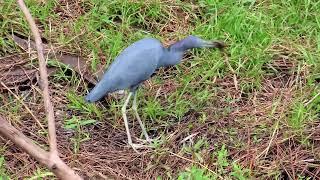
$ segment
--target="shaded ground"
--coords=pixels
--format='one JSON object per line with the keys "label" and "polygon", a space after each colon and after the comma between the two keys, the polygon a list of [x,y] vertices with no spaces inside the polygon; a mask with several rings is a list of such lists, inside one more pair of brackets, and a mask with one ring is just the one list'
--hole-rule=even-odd
{"label": "shaded ground", "polygon": [[[84,57],[93,64],[97,60],[102,64],[108,64],[120,50],[133,41],[145,35],[144,31],[157,35],[167,45],[191,32],[201,34],[207,38],[223,37],[230,44],[227,50],[228,56],[217,53],[194,51],[187,54],[183,63],[177,67],[159,70],[153,78],[145,83],[139,93],[141,113],[151,136],[161,139],[154,149],[146,149],[137,154],[126,145],[126,136],[120,112],[122,101],[111,97],[104,101],[95,105],[84,104],[82,98],[89,83],[74,72],[62,70],[50,78],[50,87],[54,103],[58,128],[57,133],[61,156],[82,175],[90,179],[114,178],[119,179],[154,179],[159,176],[164,179],[177,178],[181,172],[192,174],[190,167],[197,167],[199,171],[204,170],[208,176],[224,179],[239,178],[275,179],[320,178],[320,135],[319,112],[320,108],[319,87],[319,55],[317,43],[313,41],[318,35],[311,30],[300,32],[303,27],[295,28],[294,24],[275,24],[274,33],[270,24],[279,22],[287,10],[279,9],[279,16],[272,16],[273,11],[268,1],[252,3],[261,16],[252,13],[248,4],[209,3],[204,1],[177,3],[170,1],[159,3],[125,3],[114,1],[108,8],[95,2],[62,1],[58,3],[51,2],[46,8],[36,11],[39,4],[32,4],[34,12],[39,18],[38,22],[48,42],[61,51],[72,52]],[[4,115],[26,135],[40,144],[46,144],[46,132],[40,128],[21,103],[5,88],[1,88],[0,105],[0,113]],[[40,176],[50,178],[45,169],[5,139],[1,138],[1,155],[5,160],[3,171],[15,179]],[[11,90],[16,93],[44,125],[45,115],[36,80],[28,81],[29,77],[18,82],[24,85]],[[8,38],[0,51],[3,56],[24,52],[11,41],[8,32],[0,32]],[[138,123],[132,123],[131,132],[137,136],[141,133]],[[75,128],[67,129],[65,124],[74,117]],[[93,124],[82,125],[83,120],[98,120]],[[10,17],[19,18],[5,11],[1,18]],[[313,20],[308,20],[311,16],[302,24],[307,27],[312,25]],[[247,26],[239,30],[228,24],[243,22],[235,27]],[[239,16],[233,19],[229,13],[239,12]],[[267,15],[271,17],[257,21],[252,20]],[[80,25],[87,20],[88,30]],[[211,31],[213,23],[216,27],[217,34]],[[57,29],[48,31],[49,23]],[[18,24],[11,22],[12,26],[5,28],[12,29]],[[2,68],[0,77],[9,69]],[[309,14],[320,12],[311,8]],[[317,8],[319,3],[312,1]],[[218,18],[220,23],[210,16]],[[291,29],[283,34],[284,29]],[[273,3],[281,7],[285,5]],[[128,119],[134,119],[132,115]]]}

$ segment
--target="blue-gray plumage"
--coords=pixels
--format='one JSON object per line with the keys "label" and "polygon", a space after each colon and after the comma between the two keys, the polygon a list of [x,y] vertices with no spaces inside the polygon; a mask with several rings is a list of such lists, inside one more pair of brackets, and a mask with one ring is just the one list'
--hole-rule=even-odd
{"label": "blue-gray plumage", "polygon": [[87,102],[95,102],[99,100],[109,93],[119,90],[129,89],[130,91],[128,98],[126,100],[122,110],[127,132],[129,144],[134,148],[139,146],[132,144],[131,138],[128,127],[126,115],[125,114],[127,105],[130,99],[131,95],[134,95],[133,109],[135,110],[137,118],[143,130],[143,133],[149,142],[149,138],[141,121],[136,110],[136,94],[135,92],[141,83],[150,78],[151,76],[158,68],[170,66],[178,64],[182,59],[184,52],[189,49],[196,48],[203,48],[205,47],[222,49],[226,45],[219,41],[207,41],[194,36],[188,36],[188,37],[171,45],[167,48],[164,47],[159,40],[152,38],[145,38],[134,43],[121,52],[107,70],[101,79],[89,94],[85,98]]}

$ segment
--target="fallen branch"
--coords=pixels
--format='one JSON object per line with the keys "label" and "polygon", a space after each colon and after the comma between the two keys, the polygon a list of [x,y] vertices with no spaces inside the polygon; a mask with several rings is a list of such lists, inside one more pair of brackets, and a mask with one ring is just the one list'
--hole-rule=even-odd
{"label": "fallen branch", "polygon": [[[86,62],[84,58],[79,56],[57,50],[57,48],[55,47],[49,46],[51,47],[50,49],[48,44],[43,44],[44,50],[44,54],[45,56],[51,58],[49,59],[54,59],[63,64],[64,64],[76,72],[82,77],[89,82],[95,85],[98,81],[103,76],[105,68],[102,64],[98,63],[96,65],[96,71],[91,70],[90,65]],[[19,47],[27,52],[29,52],[33,53],[36,49],[35,43],[33,40],[25,39],[22,38],[15,35],[11,35],[13,40]],[[50,67],[51,70],[54,67]]]}
{"label": "fallen branch", "polygon": [[57,156],[52,156],[51,153],[44,150],[37,145],[33,143],[33,141],[27,137],[22,133],[10,124],[1,115],[0,117],[0,134],[5,137],[11,140],[14,144],[18,146],[23,150],[42,164],[46,165],[46,167],[50,170],[58,177],[62,179],[81,179],[80,177]]}
{"label": "fallen branch", "polygon": [[23,0],[18,0],[17,2],[25,16],[30,26],[33,35],[35,39],[38,56],[39,64],[39,68],[41,81],[40,85],[43,92],[44,103],[47,116],[48,124],[49,143],[50,151],[48,152],[35,145],[32,141],[8,123],[4,118],[0,117],[0,133],[12,141],[22,149],[41,163],[47,166],[58,178],[65,179],[81,179],[81,177],[79,176],[59,158],[58,154],[56,136],[56,132],[54,114],[53,106],[50,99],[46,64],[43,52],[43,47],[39,31],[32,17]]}

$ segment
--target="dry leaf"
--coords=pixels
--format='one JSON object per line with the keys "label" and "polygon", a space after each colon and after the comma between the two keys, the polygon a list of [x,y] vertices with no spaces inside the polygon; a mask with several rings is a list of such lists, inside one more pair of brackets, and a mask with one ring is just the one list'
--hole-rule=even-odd
{"label": "dry leaf", "polygon": [[[60,52],[49,51],[49,49],[48,45],[44,44],[45,54],[47,56],[53,59],[55,59],[64,64],[69,66],[72,69],[82,76],[84,79],[91,83],[95,85],[100,78],[102,77],[104,70],[104,66],[100,65],[102,64],[97,64],[97,72],[92,72],[90,67],[86,62],[84,58],[74,55],[64,53]],[[20,47],[26,51],[28,52],[35,51],[35,44],[33,41],[20,38],[20,37],[13,35],[13,39],[18,45]]]}
{"label": "dry leaf", "polygon": [[[29,82],[33,81],[36,76],[37,71],[36,69],[28,68],[25,67],[25,66],[29,60],[30,61],[28,57],[21,55],[13,55],[9,56],[0,58],[0,81],[2,82],[11,89],[22,85],[26,85],[28,81]],[[0,85],[0,89],[1,89],[5,88]]]}

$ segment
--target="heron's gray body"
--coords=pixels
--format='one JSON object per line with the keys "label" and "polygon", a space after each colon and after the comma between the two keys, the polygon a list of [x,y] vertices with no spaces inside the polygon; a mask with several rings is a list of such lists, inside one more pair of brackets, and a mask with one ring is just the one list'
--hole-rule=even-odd
{"label": "heron's gray body", "polygon": [[91,102],[97,101],[107,94],[118,90],[129,89],[132,93],[137,89],[140,83],[150,78],[153,73],[159,68],[178,64],[181,60],[184,52],[188,49],[200,47],[214,47],[221,48],[222,45],[217,42],[211,44],[201,39],[194,36],[190,36],[176,43],[167,48],[164,47],[159,40],[152,38],[145,38],[134,43],[121,52],[108,69],[99,82],[94,88],[86,97],[86,101]]}
{"label": "heron's gray body", "polygon": [[[157,39],[151,38],[145,38],[134,43],[121,52],[110,66],[99,82],[91,92],[87,95],[86,100],[90,102],[94,102],[97,101],[107,94],[119,90],[126,89],[130,88],[130,91],[135,91],[139,84],[144,81],[150,78],[157,68],[163,67],[175,64],[182,58],[183,52],[179,51],[172,54],[168,54],[168,49],[163,47],[163,45]],[[166,58],[166,61],[161,60]]]}
{"label": "heron's gray body", "polygon": [[130,135],[128,122],[126,114],[126,108],[131,97],[134,93],[133,110],[134,110],[138,121],[141,127],[146,140],[150,142],[150,139],[142,122],[137,112],[136,95],[135,91],[142,82],[150,78],[153,73],[159,68],[178,64],[181,60],[185,51],[192,48],[212,47],[221,49],[225,45],[221,42],[215,41],[209,42],[194,36],[188,36],[188,37],[175,43],[167,48],[164,47],[159,40],[152,38],[145,38],[134,43],[121,52],[107,70],[100,81],[96,85],[93,89],[85,98],[87,102],[96,102],[109,93],[119,90],[130,89],[130,92],[122,108],[122,112],[128,138],[128,142],[135,150],[135,147],[140,147],[140,145],[136,145],[132,143],[131,135]]}

